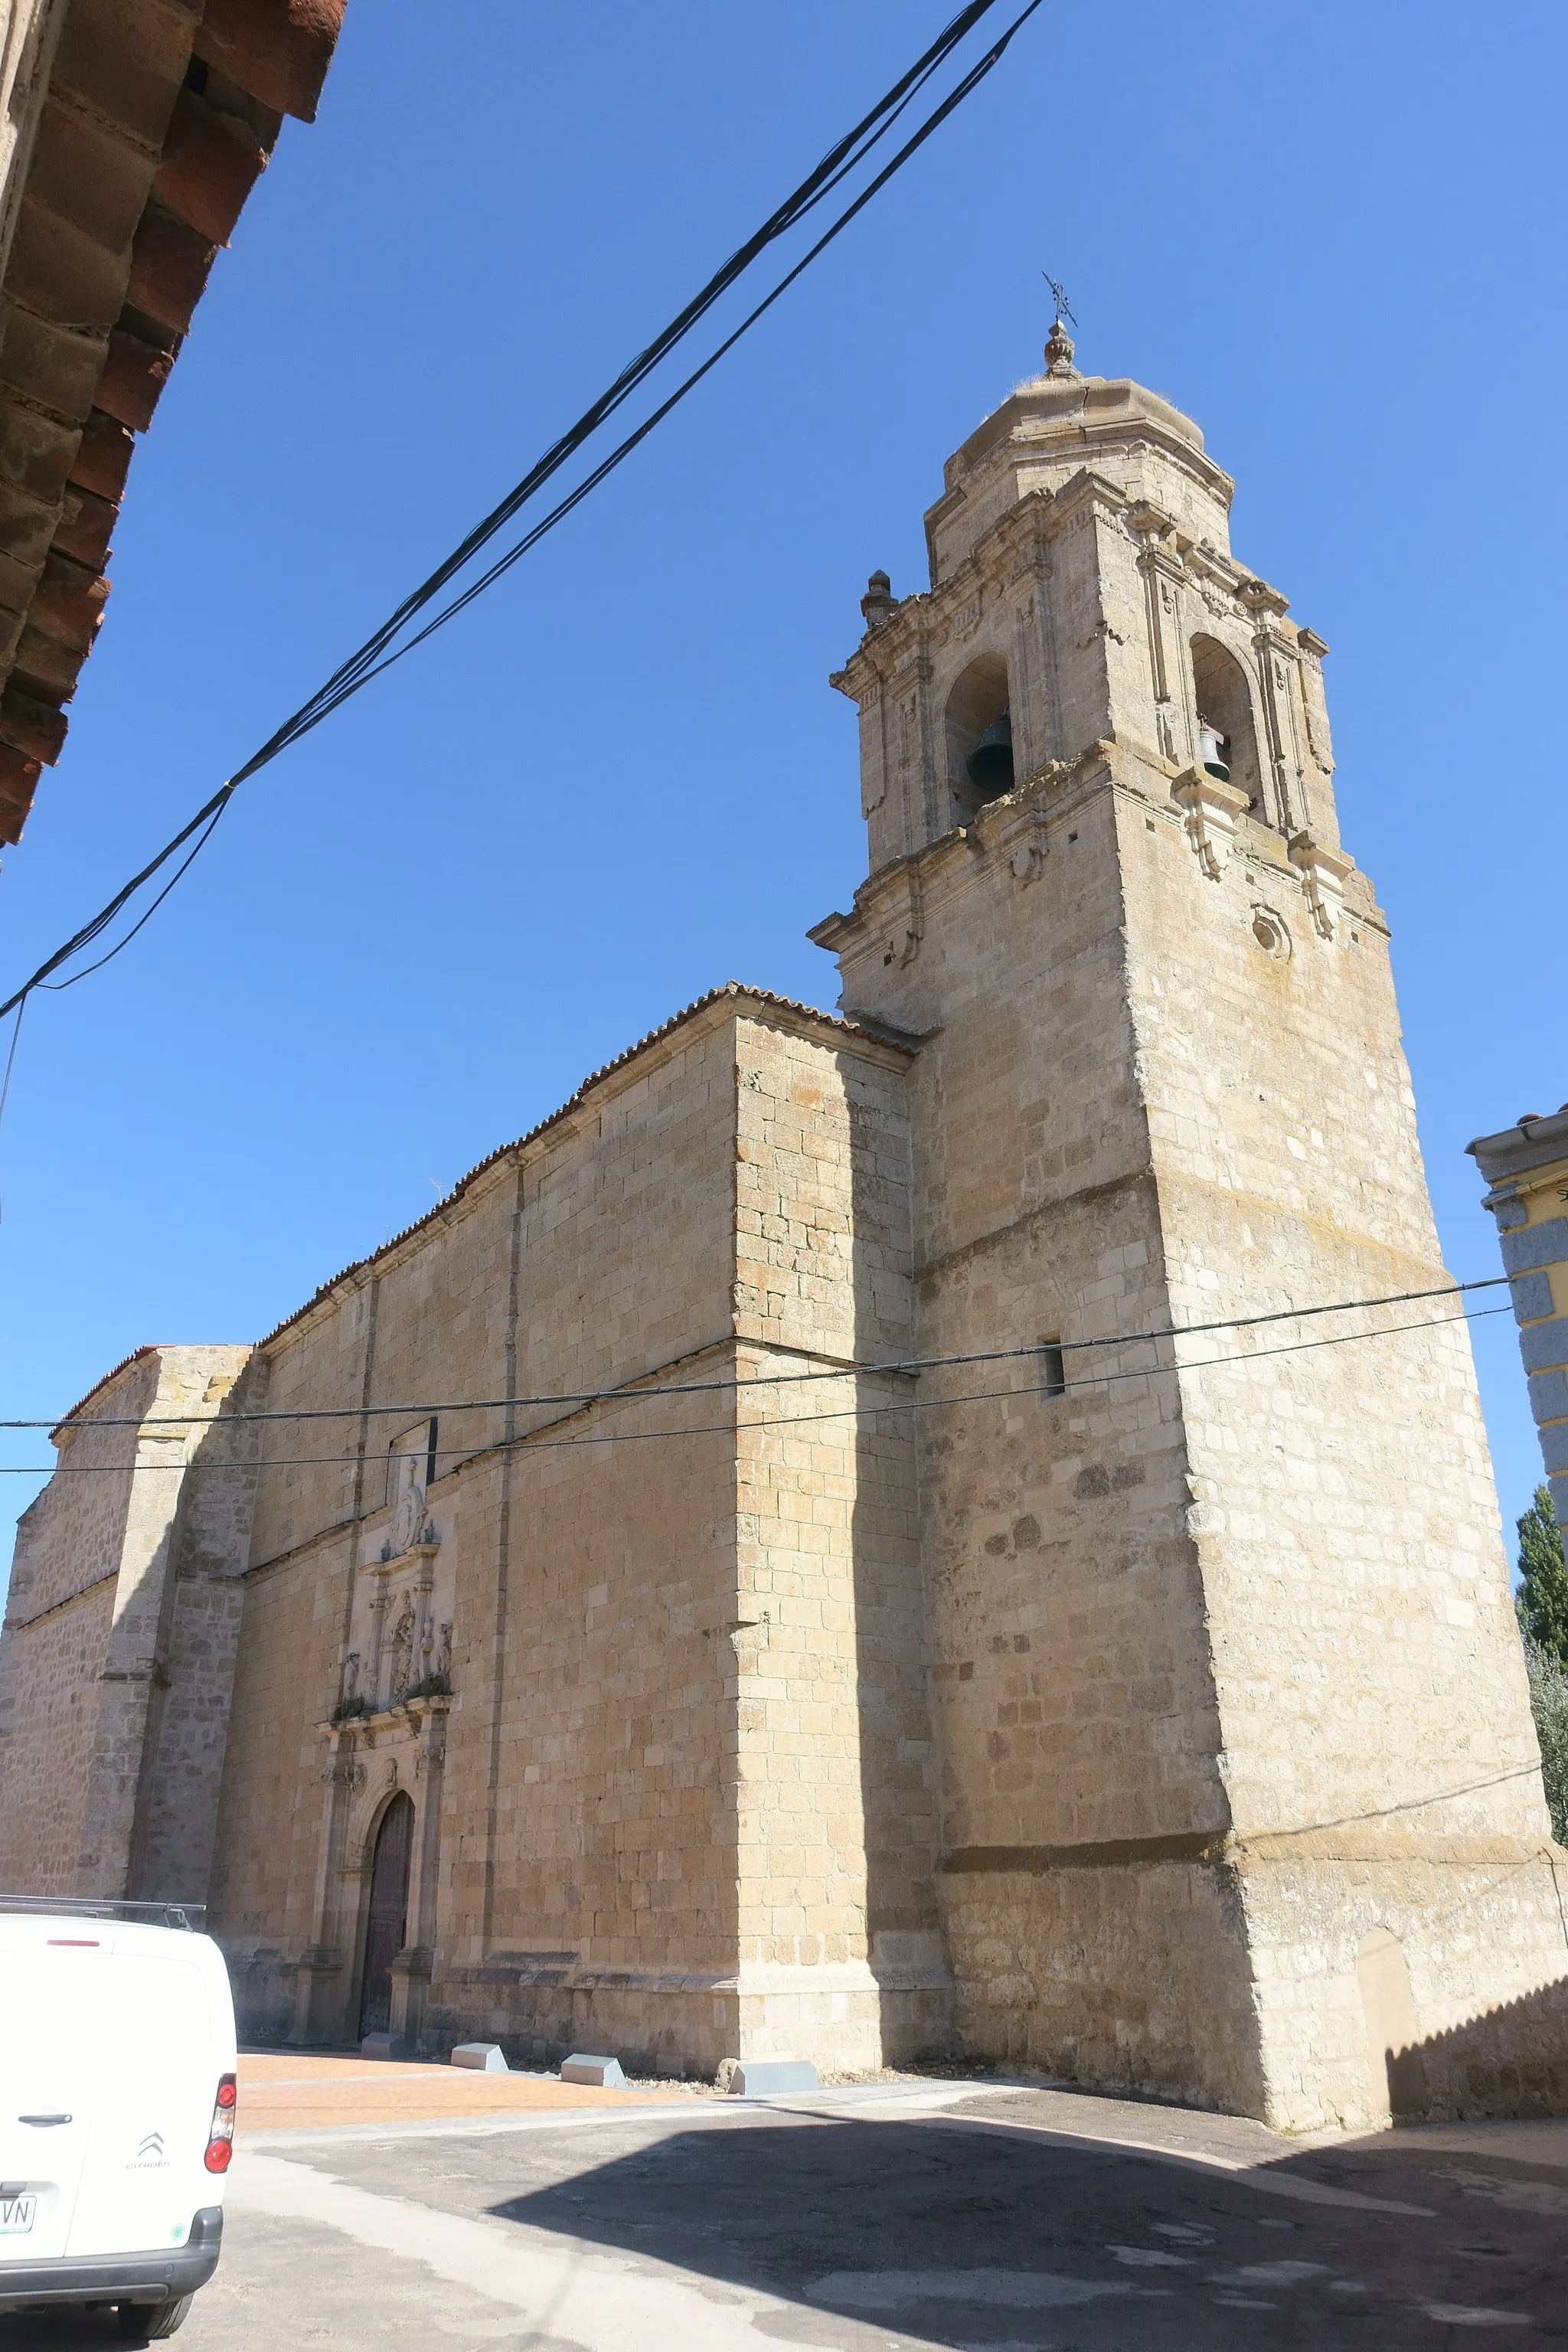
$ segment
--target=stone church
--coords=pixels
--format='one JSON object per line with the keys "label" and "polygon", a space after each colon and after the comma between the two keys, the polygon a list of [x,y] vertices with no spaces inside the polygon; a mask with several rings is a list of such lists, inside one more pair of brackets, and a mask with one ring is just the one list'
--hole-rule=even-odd
{"label": "stone church", "polygon": [[1191,419],[1138,383],[1081,375],[1059,321],[1046,361],[952,457],[927,522],[931,587],[901,597],[874,573],[859,646],[833,683],[858,705],[868,877],[811,935],[839,964],[838,1015],[731,984],[679,1013],[254,1346],[145,1347],[107,1376],[56,1431],[59,1470],[23,1522],[0,1662],[5,1888],[206,1900],[251,2038],[333,2047],[381,2032],[412,2053],[483,2035],[526,2064],[586,2045],[673,2074],[769,2054],[855,2071],[948,2052],[1150,2090],[1304,2127],[1409,2112],[1521,2112],[1563,2097],[1568,1856],[1552,1846],[1471,1353],[1434,1231],[1379,905],[1338,835],[1321,640],[1228,546],[1232,486]]}

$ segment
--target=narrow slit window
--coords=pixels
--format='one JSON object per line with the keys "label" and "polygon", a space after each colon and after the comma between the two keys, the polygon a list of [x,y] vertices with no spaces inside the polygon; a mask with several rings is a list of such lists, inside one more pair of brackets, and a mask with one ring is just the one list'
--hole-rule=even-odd
{"label": "narrow slit window", "polygon": [[1058,1339],[1039,1342],[1039,1392],[1045,1400],[1058,1398],[1066,1393],[1067,1385],[1063,1348]]}

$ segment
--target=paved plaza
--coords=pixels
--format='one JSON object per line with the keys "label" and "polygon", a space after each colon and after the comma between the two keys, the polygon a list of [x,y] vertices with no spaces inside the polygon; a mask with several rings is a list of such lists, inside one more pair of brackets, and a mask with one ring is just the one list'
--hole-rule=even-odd
{"label": "paved plaza", "polygon": [[[1028,2086],[904,2080],[763,2104],[721,2099],[692,2085],[592,2093],[539,2076],[463,2077],[455,2070],[291,2057],[245,2061],[244,2137],[231,2178],[224,2262],[180,2335],[182,2352],[321,2346],[362,2352],[726,2352],[773,2343],[854,2352],[1172,2352],[1493,2343],[1568,2344],[1568,2123],[1426,2126],[1356,2139],[1286,2140],[1250,2122]],[[72,2352],[119,2341],[109,2315],[95,2320],[0,2321],[0,2352]]]}

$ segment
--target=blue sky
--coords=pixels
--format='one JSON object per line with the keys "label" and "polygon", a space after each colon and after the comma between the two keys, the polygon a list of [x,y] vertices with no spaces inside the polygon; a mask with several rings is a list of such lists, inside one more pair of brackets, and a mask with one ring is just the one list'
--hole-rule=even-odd
{"label": "blue sky", "polygon": [[[865,575],[883,565],[900,593],[924,583],[921,519],[949,451],[1039,358],[1047,267],[1070,288],[1086,370],[1140,377],[1194,415],[1237,484],[1233,543],[1326,639],[1343,835],[1387,908],[1428,1167],[1448,1263],[1460,1276],[1498,1271],[1467,1139],[1563,1099],[1563,814],[1555,674],[1563,622],[1562,11],[1549,6],[1137,5],[1042,9],[988,85],[651,443],[490,598],[246,790],[187,883],[110,970],[29,1010],[0,1150],[4,1413],[58,1412],[139,1342],[254,1338],[679,1005],[731,975],[831,1004],[834,968],[803,935],[863,873],[852,710],[825,682],[858,638]],[[214,281],[130,481],[106,625],[77,698],[68,750],[0,883],[0,981],[19,979],[202,800],[655,331],[943,22],[947,7],[871,0],[444,5],[438,44],[416,0],[353,0],[316,126],[289,125]],[[1510,1321],[1475,1331],[1507,1520],[1541,1475]],[[3,1531],[38,1482],[4,1479]],[[47,1460],[38,1436],[6,1441],[11,1464]]]}

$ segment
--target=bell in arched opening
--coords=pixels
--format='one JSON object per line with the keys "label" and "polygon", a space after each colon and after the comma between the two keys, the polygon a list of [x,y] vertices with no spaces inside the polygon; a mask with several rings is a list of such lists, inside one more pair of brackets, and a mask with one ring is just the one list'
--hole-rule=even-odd
{"label": "bell in arched opening", "polygon": [[1229,739],[1213,725],[1200,718],[1198,730],[1201,763],[1205,772],[1221,781],[1230,781],[1229,753]]}
{"label": "bell in arched opening", "polygon": [[1010,716],[1006,711],[986,726],[976,747],[965,764],[970,782],[986,797],[995,797],[1011,790],[1015,778]]}

